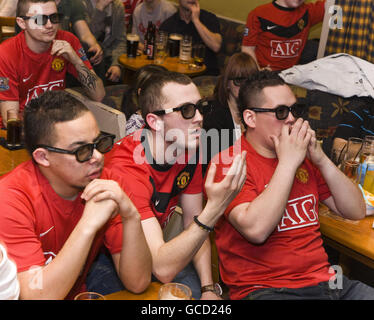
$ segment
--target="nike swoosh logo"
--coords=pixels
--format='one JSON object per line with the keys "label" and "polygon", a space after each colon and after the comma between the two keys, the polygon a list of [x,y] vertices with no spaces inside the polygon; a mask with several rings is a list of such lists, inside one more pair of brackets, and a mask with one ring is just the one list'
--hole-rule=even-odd
{"label": "nike swoosh logo", "polygon": [[156,200],[155,203],[155,207],[159,204],[160,200]]}
{"label": "nike swoosh logo", "polygon": [[41,237],[43,237],[44,236],[54,228],[54,226],[51,227],[51,228],[44,232],[39,235]]}
{"label": "nike swoosh logo", "polygon": [[32,76],[32,74],[28,77],[23,79],[23,82],[27,82]]}
{"label": "nike swoosh logo", "polygon": [[277,27],[278,26],[275,25],[271,26],[267,26],[267,30],[271,30]]}

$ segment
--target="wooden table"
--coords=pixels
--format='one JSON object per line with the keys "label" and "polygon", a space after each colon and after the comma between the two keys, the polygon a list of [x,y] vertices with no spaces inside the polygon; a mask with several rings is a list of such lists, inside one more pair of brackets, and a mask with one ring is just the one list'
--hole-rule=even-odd
{"label": "wooden table", "polygon": [[348,220],[340,217],[331,212],[327,207],[321,204],[319,210],[320,231],[326,244],[337,250],[341,255],[342,261],[338,262],[342,264],[343,270],[345,266],[348,272],[349,266],[345,265],[347,261],[347,257],[352,258],[374,269],[374,230],[373,228],[374,216],[368,216],[361,220],[357,221]]}
{"label": "wooden table", "polygon": [[[18,165],[21,163],[30,159],[30,156],[26,150],[27,149],[14,150],[12,151],[0,146],[0,176],[5,174],[12,170],[13,169]],[[6,138],[6,130],[4,130],[0,129],[0,137]]]}
{"label": "wooden table", "polygon": [[158,293],[159,289],[162,284],[158,282],[152,282],[145,292],[141,294],[135,294],[128,292],[130,291],[125,290],[113,293],[105,296],[106,300],[158,300]]}
{"label": "wooden table", "polygon": [[[193,69],[189,68],[189,64],[185,64],[179,63],[179,57],[167,57],[161,65],[170,71],[172,71],[185,74],[191,77],[197,76],[203,74],[206,69],[205,65],[197,69]],[[136,71],[142,67],[149,64],[155,64],[155,60],[148,60],[146,55],[141,55],[134,58],[127,58],[127,54],[123,54],[119,57],[119,61],[124,68],[133,72]],[[125,84],[128,79],[128,72],[125,72]]]}

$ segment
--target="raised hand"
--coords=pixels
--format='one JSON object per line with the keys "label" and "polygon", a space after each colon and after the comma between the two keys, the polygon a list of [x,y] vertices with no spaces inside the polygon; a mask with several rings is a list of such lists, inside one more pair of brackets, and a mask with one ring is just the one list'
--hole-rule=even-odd
{"label": "raised hand", "polygon": [[216,165],[212,162],[207,174],[207,176],[205,184],[205,188],[208,199],[208,201],[212,201],[214,203],[219,207],[226,208],[235,197],[240,191],[246,179],[246,151],[241,154],[236,156],[224,179],[218,183],[214,181],[216,170]]}
{"label": "raised hand", "polygon": [[281,131],[281,135],[279,137],[275,136],[270,136],[274,143],[275,149],[279,162],[283,162],[283,161],[289,165],[294,165],[296,168],[304,161],[309,143],[311,139],[311,131],[309,125],[309,123],[300,118],[291,126],[288,124],[284,124]]}

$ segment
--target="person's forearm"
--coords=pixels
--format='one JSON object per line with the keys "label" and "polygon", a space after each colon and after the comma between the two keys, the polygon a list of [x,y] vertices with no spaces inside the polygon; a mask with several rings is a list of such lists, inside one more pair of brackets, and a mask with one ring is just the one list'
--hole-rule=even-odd
{"label": "person's forearm", "polygon": [[201,38],[207,47],[208,47],[213,51],[217,53],[220,49],[222,44],[222,37],[219,33],[215,33],[211,32],[204,24],[203,25],[199,19],[194,19],[193,22]]}
{"label": "person's forearm", "polygon": [[105,91],[102,80],[96,75],[94,71],[89,69],[83,62],[83,61],[78,62],[80,63],[75,64],[75,67],[77,71],[78,75],[78,79],[82,85],[86,90],[88,95],[92,100],[101,102],[100,101],[104,98],[105,94]]}
{"label": "person's forearm", "polygon": [[120,256],[119,269],[119,275],[123,283],[128,290],[137,293],[144,291],[150,283],[152,270],[152,258],[147,244],[145,238],[143,230],[141,226],[139,214],[136,212],[133,217],[122,221],[123,229],[123,233],[122,248]]}
{"label": "person's forearm", "polygon": [[209,285],[213,283],[212,272],[212,267],[211,269],[212,264],[211,259],[211,246],[209,236],[204,242],[202,246],[199,250],[195,255],[193,259],[193,262],[196,270],[199,276],[200,282],[201,282],[201,286]]}
{"label": "person's forearm", "polygon": [[93,240],[95,236],[96,232],[85,227],[80,221],[75,228],[56,257],[48,264],[38,270],[33,270],[25,271],[19,274],[19,278],[21,283],[21,290],[20,299],[64,299],[72,288],[78,277],[86,261]]}
{"label": "person's forearm", "polygon": [[294,181],[296,170],[291,167],[286,163],[282,165],[279,163],[268,185],[263,192],[256,197],[247,207],[240,210],[235,214],[235,221],[232,221],[231,213],[229,217],[237,230],[249,241],[253,243],[263,243],[273,231],[278,224],[284,213],[284,211],[288,201],[290,192]]}
{"label": "person's forearm", "polygon": [[361,219],[365,217],[366,207],[362,194],[357,185],[354,183],[337,168],[330,159],[326,156],[323,161],[318,167],[328,186],[332,195],[338,213],[345,218],[355,220]]}
{"label": "person's forearm", "polygon": [[[192,222],[184,231],[174,238],[160,246],[155,255],[153,253],[153,272],[158,279],[163,282],[171,282],[175,277],[192,259],[199,250],[208,236],[208,232],[201,229],[196,223]],[[209,205],[209,200],[204,209],[199,216],[199,221],[209,226],[213,226],[219,218],[224,210],[214,205]]]}

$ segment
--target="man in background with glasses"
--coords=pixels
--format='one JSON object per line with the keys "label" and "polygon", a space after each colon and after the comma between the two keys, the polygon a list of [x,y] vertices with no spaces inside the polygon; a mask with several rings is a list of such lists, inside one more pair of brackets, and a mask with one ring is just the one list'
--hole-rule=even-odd
{"label": "man in background with glasses", "polygon": [[[221,279],[229,286],[231,299],[374,299],[374,289],[362,283],[345,278],[341,273],[335,274],[328,262],[319,230],[318,210],[319,200],[344,218],[355,220],[365,218],[365,205],[360,191],[329,159],[323,152],[309,123],[302,119],[303,107],[299,105],[292,91],[276,73],[262,71],[253,75],[241,86],[239,94],[239,110],[246,130],[241,139],[236,142],[233,147],[222,152],[221,156],[228,152],[235,151],[235,145],[240,144],[242,150],[247,151],[247,179],[240,193],[227,208],[223,217],[216,225],[216,242],[220,260]],[[217,162],[217,171],[218,181],[225,177],[225,169],[231,164],[221,164],[218,159],[212,159],[211,164]]]}
{"label": "man in background with glasses", "polygon": [[[201,166],[198,155],[202,150],[198,151],[203,116],[208,108],[206,101],[202,100],[198,90],[189,77],[174,72],[163,72],[145,83],[141,91],[139,103],[142,109],[142,115],[146,122],[147,126],[120,140],[106,157],[106,166],[119,176],[126,177],[127,183],[121,185],[138,209],[141,216],[144,233],[152,255],[153,275],[161,282],[179,282],[190,286],[194,299],[218,299],[220,292],[213,282],[211,260],[211,248],[208,235],[227,205],[240,189],[245,179],[244,156],[239,155],[235,160],[229,175],[219,184],[214,183],[215,169],[208,172],[206,186],[207,204],[203,210],[202,192],[203,184]],[[179,204],[182,208],[184,231],[174,232],[171,240],[162,232],[173,227],[172,221],[177,217],[176,208]]]}
{"label": "man in background with glasses", "polygon": [[17,265],[21,299],[72,299],[78,292],[86,291],[85,280],[91,264],[104,245],[109,251],[120,279],[128,290],[138,293],[144,291],[150,283],[151,273],[151,257],[140,222],[140,216],[136,208],[117,183],[112,180],[112,172],[103,168],[104,154],[113,147],[114,136],[100,132],[93,114],[79,101],[65,91],[50,91],[31,101],[25,112],[24,121],[26,147],[33,159],[20,165],[0,181],[0,240],[6,244],[9,256]]}
{"label": "man in background with glasses", "polygon": [[17,23],[22,30],[18,35],[4,42],[0,46],[0,107],[3,124],[6,125],[7,110],[14,109],[22,113],[24,108],[31,100],[46,91],[55,90],[63,90],[66,84],[65,79],[67,73],[71,74],[79,80],[90,98],[96,101],[101,101],[105,94],[103,83],[94,72],[78,39],[72,34],[66,31],[58,30],[62,17],[57,11],[55,2],[51,0],[19,0],[17,8]]}

